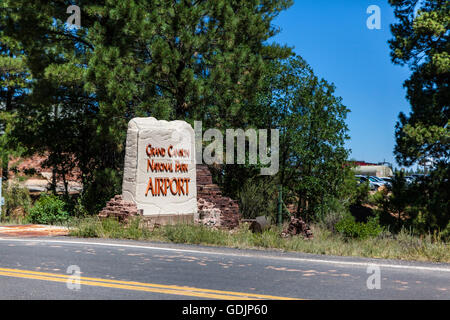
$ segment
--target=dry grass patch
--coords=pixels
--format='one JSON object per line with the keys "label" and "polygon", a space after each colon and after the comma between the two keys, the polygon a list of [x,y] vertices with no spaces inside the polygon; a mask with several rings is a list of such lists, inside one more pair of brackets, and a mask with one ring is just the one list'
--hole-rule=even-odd
{"label": "dry grass patch", "polygon": [[143,227],[137,219],[129,225],[125,226],[112,219],[101,220],[94,218],[73,220],[70,225],[71,231],[70,235],[78,237],[91,237],[158,241],[188,244],[197,244],[247,249],[271,249],[337,256],[354,256],[376,258],[408,260],[450,263],[450,249],[448,243],[443,242],[437,237],[431,235],[421,238],[412,235],[404,230],[394,237],[386,232],[377,237],[362,239],[348,239],[333,233],[317,225],[311,226],[315,239],[305,240],[301,237],[280,238],[281,229],[273,227],[260,234],[254,234],[248,230],[248,225],[244,224],[238,229],[232,231],[212,229],[204,226],[185,224],[170,226],[164,226],[150,230]]}

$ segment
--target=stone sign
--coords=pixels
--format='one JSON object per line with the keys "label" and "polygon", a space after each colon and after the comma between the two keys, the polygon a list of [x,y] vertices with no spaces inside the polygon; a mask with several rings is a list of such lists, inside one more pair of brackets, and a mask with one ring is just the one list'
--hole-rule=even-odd
{"label": "stone sign", "polygon": [[196,180],[195,139],[194,130],[187,122],[178,120],[170,122],[151,118],[134,118],[129,122],[127,135],[122,197],[124,201],[131,201],[135,203],[138,210],[142,210],[144,216],[193,216],[197,214],[197,191]]}

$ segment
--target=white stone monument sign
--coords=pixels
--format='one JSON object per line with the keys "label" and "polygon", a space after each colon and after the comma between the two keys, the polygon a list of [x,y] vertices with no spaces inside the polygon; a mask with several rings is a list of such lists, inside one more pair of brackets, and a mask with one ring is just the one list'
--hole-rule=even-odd
{"label": "white stone monument sign", "polygon": [[143,209],[143,216],[194,216],[197,212],[196,164],[195,157],[195,137],[193,128],[186,121],[167,121],[151,118],[133,118],[128,125],[123,184],[123,200],[135,202],[138,210]]}

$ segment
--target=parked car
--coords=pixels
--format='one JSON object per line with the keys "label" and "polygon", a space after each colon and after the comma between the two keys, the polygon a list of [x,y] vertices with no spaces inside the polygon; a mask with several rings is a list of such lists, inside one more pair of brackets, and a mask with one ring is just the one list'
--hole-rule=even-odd
{"label": "parked car", "polygon": [[371,190],[377,190],[380,186],[380,184],[376,182],[371,180],[370,177],[362,175],[355,175],[355,178],[359,180],[358,184],[362,183],[369,182],[369,186]]}
{"label": "parked car", "polygon": [[378,177],[372,176],[372,178],[378,181],[384,185],[385,187],[390,188],[392,187],[392,179],[388,177]]}
{"label": "parked car", "polygon": [[380,188],[378,187],[386,186],[386,182],[383,180],[375,176],[370,176],[368,177],[371,182],[376,186],[376,189]]}

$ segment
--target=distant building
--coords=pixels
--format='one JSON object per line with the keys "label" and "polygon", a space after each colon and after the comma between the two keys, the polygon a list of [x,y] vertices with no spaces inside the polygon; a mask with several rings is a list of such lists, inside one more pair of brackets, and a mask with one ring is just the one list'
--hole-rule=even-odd
{"label": "distant building", "polygon": [[356,174],[372,176],[383,177],[389,177],[393,176],[393,172],[391,168],[387,166],[383,165],[376,165],[374,166],[359,166],[354,169],[355,173]]}
{"label": "distant building", "polygon": [[389,177],[393,176],[393,172],[390,166],[383,164],[368,163],[364,161],[355,161],[351,163],[357,167],[354,168],[355,174],[371,176],[384,177]]}

